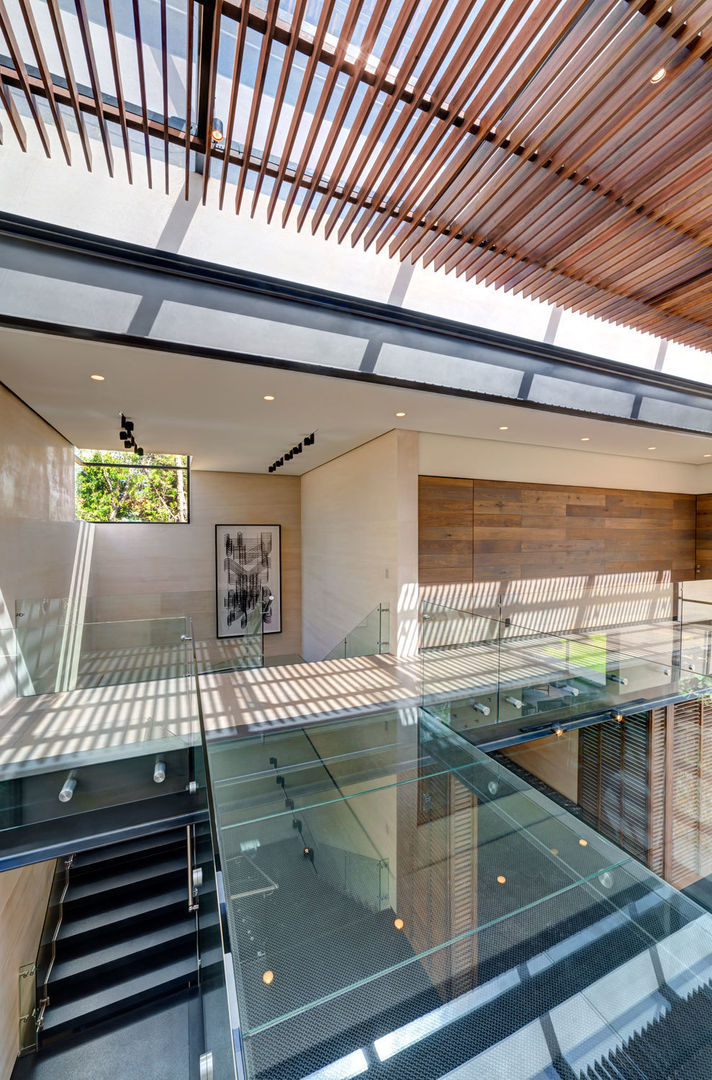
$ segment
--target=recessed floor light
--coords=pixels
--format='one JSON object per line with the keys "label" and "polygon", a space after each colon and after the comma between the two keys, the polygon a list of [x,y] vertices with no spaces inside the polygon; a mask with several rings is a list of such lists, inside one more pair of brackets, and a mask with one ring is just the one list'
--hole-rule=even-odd
{"label": "recessed floor light", "polygon": [[666,74],[666,67],[661,67],[650,77],[650,82],[654,84],[661,82],[665,78]]}
{"label": "recessed floor light", "polygon": [[508,426],[500,426],[499,429],[501,431],[505,431],[509,430]]}
{"label": "recessed floor light", "polygon": [[402,411],[399,411],[394,414],[398,418],[402,418],[406,416],[406,412]]}
{"label": "recessed floor light", "polygon": [[272,395],[264,395],[264,396],[263,400],[268,401],[274,401],[275,397]]}
{"label": "recessed floor light", "polygon": [[91,374],[90,377],[93,380],[98,382],[101,381],[105,381],[105,377],[103,375],[99,374]]}
{"label": "recessed floor light", "polygon": [[585,442],[586,442],[590,441],[590,437],[581,437],[580,441]]}

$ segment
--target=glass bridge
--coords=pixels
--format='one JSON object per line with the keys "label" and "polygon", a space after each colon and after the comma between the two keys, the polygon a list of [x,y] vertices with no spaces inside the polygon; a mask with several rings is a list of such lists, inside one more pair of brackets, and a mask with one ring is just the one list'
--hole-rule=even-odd
{"label": "glass bridge", "polygon": [[[45,757],[31,756],[18,718],[15,743],[5,747],[0,780],[2,868],[29,862],[41,839],[49,853],[98,835],[124,835],[139,822],[188,821],[190,861],[201,870],[194,892],[202,1022],[214,1080],[422,1080],[709,1080],[712,1067],[712,801],[707,793],[712,776],[710,631],[704,621],[681,628],[660,624],[642,635],[635,650],[614,629],[553,634],[506,619],[426,604],[417,699],[379,712],[226,737],[205,730],[203,672],[230,667],[230,657],[202,657],[186,620],[130,628],[122,663],[94,679],[87,664],[69,692],[62,682],[68,663],[52,632],[45,679],[56,691],[23,698],[24,717]],[[61,755],[53,751],[53,723],[75,725]],[[107,629],[91,629],[92,664]],[[41,686],[39,664],[25,678]],[[35,642],[38,622],[22,631]],[[74,781],[68,800],[56,795]]]}

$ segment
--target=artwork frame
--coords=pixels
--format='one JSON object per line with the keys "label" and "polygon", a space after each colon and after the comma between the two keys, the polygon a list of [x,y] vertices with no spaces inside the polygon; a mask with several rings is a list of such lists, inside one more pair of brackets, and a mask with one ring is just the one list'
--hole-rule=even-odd
{"label": "artwork frame", "polygon": [[282,632],[282,582],[281,525],[256,523],[236,524],[215,523],[215,536],[216,635],[218,639],[244,637],[248,632],[248,624],[258,602],[262,603],[263,617],[262,627],[265,634],[277,634]]}

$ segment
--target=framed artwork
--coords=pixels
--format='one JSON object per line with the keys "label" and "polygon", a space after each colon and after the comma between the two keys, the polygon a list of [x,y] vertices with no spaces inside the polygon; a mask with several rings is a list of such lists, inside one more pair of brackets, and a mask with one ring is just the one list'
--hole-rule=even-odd
{"label": "framed artwork", "polygon": [[254,632],[256,611],[261,608],[264,633],[281,633],[281,525],[216,524],[216,617],[218,638],[239,637]]}

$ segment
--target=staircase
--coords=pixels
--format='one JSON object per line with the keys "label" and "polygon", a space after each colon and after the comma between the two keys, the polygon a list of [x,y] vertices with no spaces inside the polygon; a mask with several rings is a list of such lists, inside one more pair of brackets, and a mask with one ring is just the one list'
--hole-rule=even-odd
{"label": "staircase", "polygon": [[195,916],[188,913],[186,831],[182,828],[81,853],[73,864],[49,987],[49,1002],[40,1036],[41,1051],[63,1037],[69,1037],[106,1021],[131,1014],[197,982]]}

